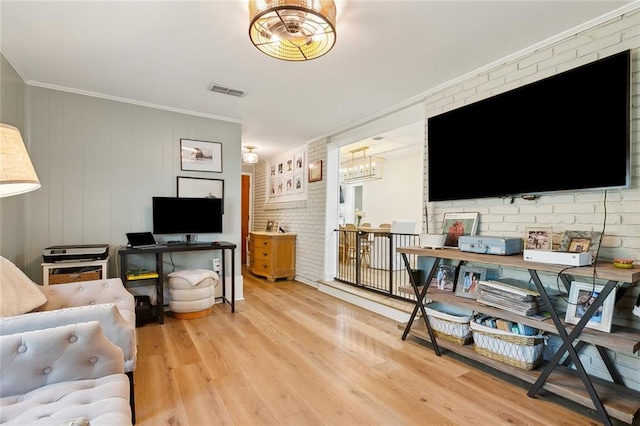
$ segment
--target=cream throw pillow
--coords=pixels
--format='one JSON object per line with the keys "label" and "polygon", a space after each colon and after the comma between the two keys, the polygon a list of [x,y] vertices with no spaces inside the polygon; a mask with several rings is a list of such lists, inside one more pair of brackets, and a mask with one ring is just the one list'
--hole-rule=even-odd
{"label": "cream throw pillow", "polygon": [[47,300],[45,296],[34,282],[25,275],[19,268],[6,258],[0,256],[0,317],[12,316],[27,313],[44,304]]}

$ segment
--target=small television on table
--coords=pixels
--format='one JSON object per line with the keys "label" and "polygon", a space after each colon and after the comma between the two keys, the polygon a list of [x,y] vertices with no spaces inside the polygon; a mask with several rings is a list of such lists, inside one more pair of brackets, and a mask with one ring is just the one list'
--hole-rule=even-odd
{"label": "small television on table", "polygon": [[152,197],[152,204],[153,228],[153,234],[181,234],[186,236],[186,242],[196,241],[195,234],[223,233],[223,226],[222,199],[218,198],[188,198],[166,197]]}

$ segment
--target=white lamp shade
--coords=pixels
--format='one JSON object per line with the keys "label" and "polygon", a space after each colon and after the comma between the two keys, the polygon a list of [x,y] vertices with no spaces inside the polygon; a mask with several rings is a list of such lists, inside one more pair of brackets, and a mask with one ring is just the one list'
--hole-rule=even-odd
{"label": "white lamp shade", "polygon": [[[259,159],[257,154],[251,151],[243,154],[242,157],[243,162],[249,164],[257,164]],[[252,149],[254,148],[250,148],[250,150]]]}
{"label": "white lamp shade", "polygon": [[12,126],[0,123],[0,197],[5,197],[20,194],[34,190],[41,186],[24,144],[19,130]]}

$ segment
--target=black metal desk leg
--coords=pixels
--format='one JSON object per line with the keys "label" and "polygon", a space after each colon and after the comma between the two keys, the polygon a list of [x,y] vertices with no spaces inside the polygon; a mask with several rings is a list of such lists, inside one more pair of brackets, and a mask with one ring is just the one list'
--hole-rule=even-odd
{"label": "black metal desk leg", "polygon": [[225,257],[226,250],[222,249],[224,250],[221,250],[221,270],[220,272],[222,288],[222,297],[223,303],[227,303],[229,301],[226,297],[226,277],[225,279],[226,271],[226,255]]}
{"label": "black metal desk leg", "polygon": [[164,285],[163,262],[163,256],[162,252],[156,252],[156,258],[158,278],[156,289],[157,296],[158,320],[159,324],[164,324]]}
{"label": "black metal desk leg", "polygon": [[232,248],[231,251],[231,312],[234,313],[235,311],[235,249]]}

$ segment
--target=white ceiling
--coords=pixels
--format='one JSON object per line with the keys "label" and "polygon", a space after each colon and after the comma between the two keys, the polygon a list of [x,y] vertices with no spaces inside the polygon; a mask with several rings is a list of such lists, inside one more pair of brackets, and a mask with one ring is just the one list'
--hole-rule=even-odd
{"label": "white ceiling", "polygon": [[[305,63],[280,61],[266,56],[252,45],[248,36],[248,9],[246,0],[210,1],[20,1],[0,0],[1,51],[27,83],[241,122],[243,146],[254,145],[260,157],[268,158],[375,117],[396,107],[410,104],[429,90],[457,77],[530,47],[633,2],[629,1],[393,1],[335,0],[338,8],[336,47],[325,56]],[[241,98],[214,93],[207,89],[213,83],[248,92]]]}

